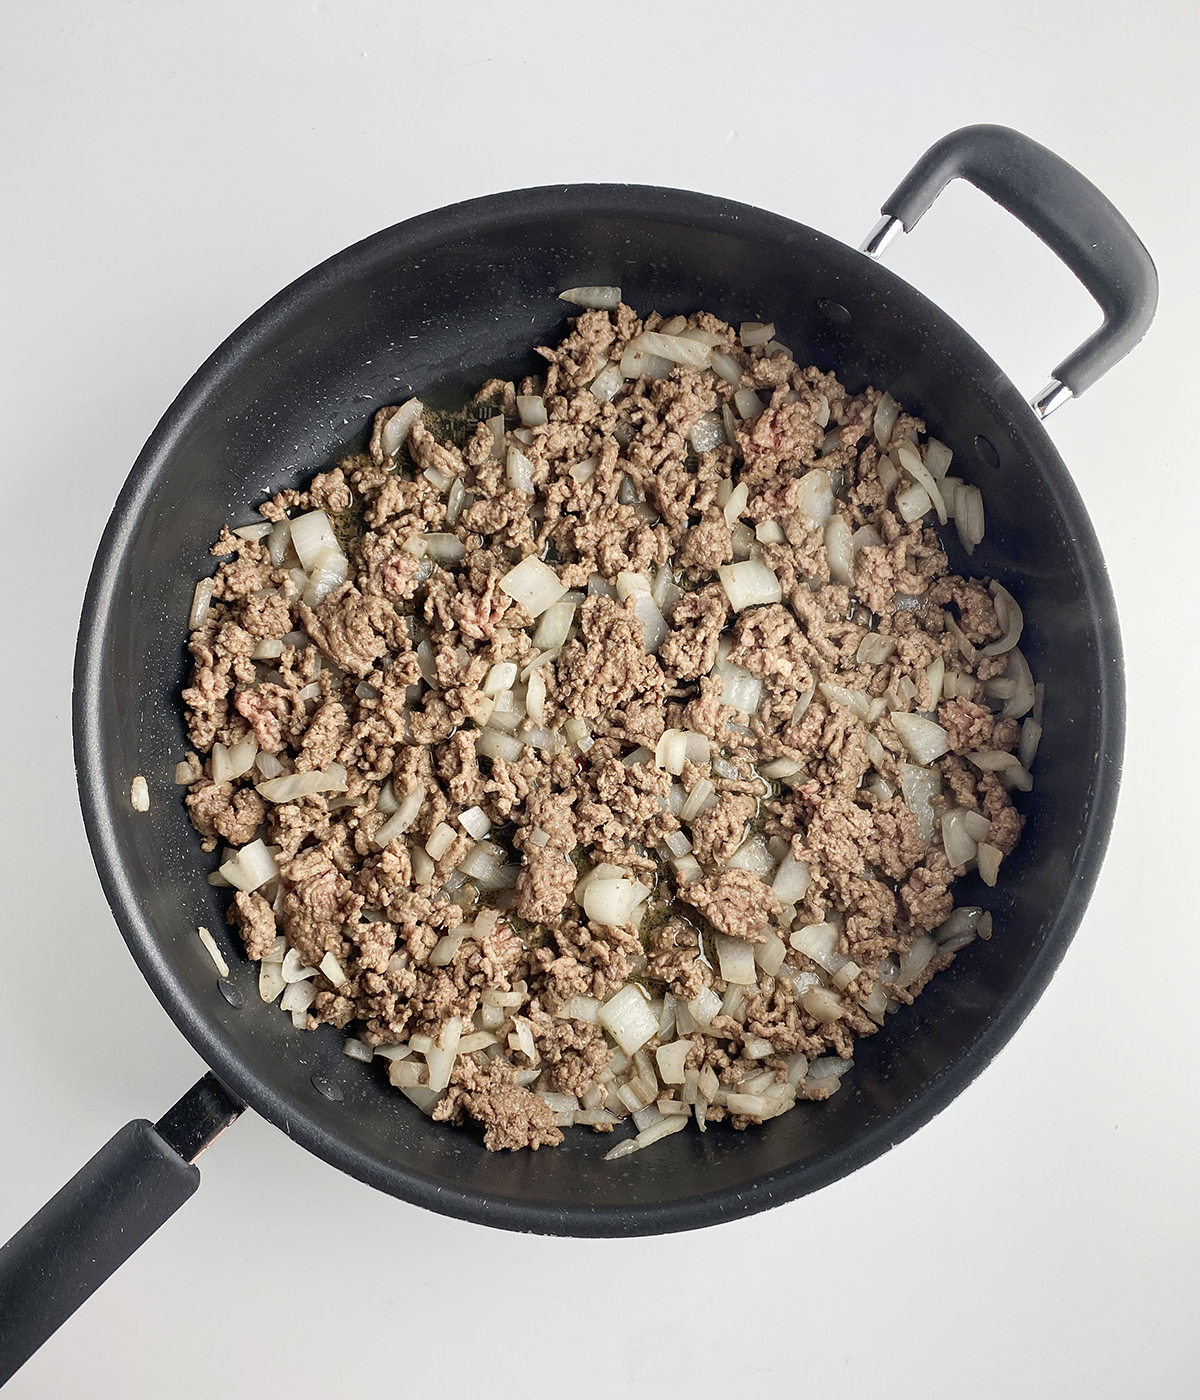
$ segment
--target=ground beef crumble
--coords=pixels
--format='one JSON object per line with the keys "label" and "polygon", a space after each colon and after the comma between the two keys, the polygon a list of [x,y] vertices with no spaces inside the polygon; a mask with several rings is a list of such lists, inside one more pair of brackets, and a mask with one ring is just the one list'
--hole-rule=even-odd
{"label": "ground beef crumble", "polygon": [[[857,1037],[872,1034],[992,922],[982,908],[954,909],[953,881],[975,867],[989,884],[1022,835],[1012,792],[1028,790],[1041,704],[1020,651],[1008,648],[1008,594],[987,580],[953,574],[932,514],[905,520],[896,497],[907,449],[924,456],[954,513],[947,451],[875,388],[852,394],[833,377],[706,314],[641,317],[624,305],[580,313],[559,345],[540,347],[543,375],[487,383],[460,417],[439,417],[415,403],[379,409],[366,451],[263,503],[261,529],[221,532],[210,596],[188,640],[193,670],[182,697],[191,749],[176,773],[194,827],[234,891],[227,919],[300,1030],[328,1024],[348,1032],[358,1058],[380,1058],[392,1083],[437,1121],[478,1123],[489,1150],[557,1145],[574,1122],[607,1132],[632,1113],[647,1141],[690,1119],[744,1127],[836,1091]],[[652,359],[624,378],[645,333],[685,337],[701,358],[718,348],[742,378]],[[610,998],[648,999],[658,1031],[629,1041]],[[942,751],[921,767],[910,753],[912,714],[936,724]],[[528,591],[509,575],[534,562],[555,596]],[[747,601],[736,589],[745,564],[772,585]]]}

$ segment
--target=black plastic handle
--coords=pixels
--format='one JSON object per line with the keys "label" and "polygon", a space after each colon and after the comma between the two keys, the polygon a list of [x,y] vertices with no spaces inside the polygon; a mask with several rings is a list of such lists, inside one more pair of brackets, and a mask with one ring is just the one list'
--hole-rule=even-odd
{"label": "black plastic handle", "polygon": [[1059,156],[1015,130],[997,125],[974,125],[952,132],[930,148],[884,204],[881,213],[897,220],[910,232],[946,185],[955,178],[964,178],[1018,218],[1063,260],[1097,301],[1105,317],[1101,327],[1053,370],[1054,377],[1077,397],[1127,354],[1146,332],[1155,314],[1158,292],[1157,272],[1146,248],[1114,205],[1087,179]]}
{"label": "black plastic handle", "polygon": [[156,1125],[138,1119],[122,1128],[0,1251],[0,1385],[4,1384],[89,1296],[192,1196],[201,1178],[192,1160],[241,1110],[212,1077],[208,1075]]}

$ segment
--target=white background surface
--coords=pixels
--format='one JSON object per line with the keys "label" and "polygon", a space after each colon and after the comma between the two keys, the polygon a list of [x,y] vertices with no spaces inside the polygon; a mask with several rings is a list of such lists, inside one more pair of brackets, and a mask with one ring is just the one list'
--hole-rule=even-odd
{"label": "white background surface", "polygon": [[[508,1236],[421,1212],[342,1177],[249,1114],[203,1161],[203,1189],[23,1370],[7,1392],[16,1397],[250,1396],[520,1394],[562,1386],[576,1396],[718,1394],[931,1397],[1195,1395],[1199,1239],[1194,776],[1180,767],[1181,698],[1196,694],[1194,540],[1197,453],[1196,86],[1200,9],[1187,0],[1114,3],[711,4],[103,3],[6,2],[0,58],[3,500],[19,531],[6,542],[3,652],[22,672],[3,692],[0,1239],[11,1233],[127,1118],[159,1115],[202,1070],[127,956],[94,876],[76,807],[69,739],[70,660],[84,585],[104,519],[139,448],[182,383],[225,335],[282,285],[342,246],[409,215],[492,190],[569,180],[632,181],[697,188],[769,207],[856,244],[901,175],[934,138],[968,121],[998,121],[1023,129],[1073,162],[1114,199],[1149,245],[1163,279],[1159,318],[1142,348],[1051,424],[1103,540],[1123,618],[1130,682],[1130,737],[1120,812],[1098,893],[1060,973],[1011,1046],[947,1112],[882,1160],[812,1198],[698,1235],[596,1243]],[[887,259],[967,326],[1027,393],[1097,319],[1085,293],[1016,222],[960,184]],[[594,1322],[574,1300],[598,1297]],[[29,570],[43,580],[27,608]]]}

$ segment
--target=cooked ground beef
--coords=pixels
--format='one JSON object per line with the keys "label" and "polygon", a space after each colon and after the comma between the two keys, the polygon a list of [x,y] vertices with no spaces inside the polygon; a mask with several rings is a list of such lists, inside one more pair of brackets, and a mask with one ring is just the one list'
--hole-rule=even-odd
{"label": "cooked ground beef", "polygon": [[1014,751],[1036,747],[1035,689],[1019,650],[990,655],[1009,630],[1009,594],[983,580],[953,575],[930,511],[913,519],[911,452],[938,478],[951,516],[956,498],[948,451],[874,388],[853,395],[832,377],[706,314],[644,318],[625,305],[580,313],[540,378],[489,382],[460,418],[440,421],[415,402],[379,409],[367,451],[264,503],[262,528],[220,535],[209,604],[198,603],[184,703],[193,752],[178,767],[192,821],[235,892],[228,916],[261,969],[264,999],[282,998],[299,1029],[348,1028],[359,1058],[383,1057],[391,1082],[435,1119],[481,1123],[488,1149],[554,1146],[574,1122],[605,1131],[634,1113],[641,1146],[691,1119],[747,1126],[835,1091],[856,1037],[873,1033],[992,922],[983,909],[953,909],[953,880],[976,865],[988,884],[1021,835],[1010,792],[1031,782]]}

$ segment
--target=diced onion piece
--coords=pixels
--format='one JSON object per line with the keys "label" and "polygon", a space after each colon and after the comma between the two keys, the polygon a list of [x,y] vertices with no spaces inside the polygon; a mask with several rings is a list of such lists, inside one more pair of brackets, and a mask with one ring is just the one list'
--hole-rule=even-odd
{"label": "diced onion piece", "polygon": [[926,669],[926,679],[930,689],[931,695],[929,706],[930,710],[936,710],[942,695],[945,673],[945,666],[944,659],[939,655]]}
{"label": "diced onion piece", "polygon": [[564,597],[543,612],[533,635],[533,645],[540,650],[550,650],[561,647],[566,641],[574,618],[576,605],[569,595]]}
{"label": "diced onion piece", "polygon": [[739,339],[743,347],[748,349],[760,345],[765,345],[775,337],[775,326],[774,322],[762,323],[749,321],[741,323],[739,334]]}
{"label": "diced onion piece", "polygon": [[871,699],[865,692],[857,689],[851,689],[829,682],[821,682],[818,687],[825,699],[846,708],[863,720],[867,719],[870,711]]}
{"label": "diced onion piece", "polygon": [[438,1044],[426,1052],[426,1060],[428,1068],[428,1087],[431,1091],[440,1092],[448,1086],[461,1037],[461,1018],[452,1016],[446,1023]]}
{"label": "diced onion piece", "polygon": [[904,989],[919,976],[937,952],[937,946],[929,935],[921,935],[910,948],[901,955],[899,971],[892,981],[892,985]]}
{"label": "diced onion piece", "polygon": [[462,541],[452,533],[429,533],[424,536],[427,556],[438,564],[458,563],[465,557],[466,549]]}
{"label": "diced onion piece", "polygon": [[323,511],[317,510],[293,519],[290,524],[291,540],[302,567],[306,572],[314,566],[322,550],[331,548],[341,553],[337,540],[327,516]]}
{"label": "diced onion piece", "polygon": [[938,771],[907,763],[900,765],[901,788],[905,804],[917,819],[918,833],[922,841],[927,845],[932,838],[934,827],[934,814],[930,799],[941,791],[941,777]]}
{"label": "diced onion piece", "polygon": [[274,857],[263,841],[259,838],[242,847],[232,859],[228,860],[219,867],[220,874],[234,887],[245,892],[252,892],[279,874],[279,867]]}
{"label": "diced onion piece", "polygon": [[698,1026],[703,1027],[710,1025],[711,1021],[721,1011],[721,997],[711,988],[705,986],[697,996],[687,1003],[687,1010]]}
{"label": "diced onion piece", "polygon": [[964,866],[975,857],[976,843],[967,832],[964,820],[964,814],[961,809],[951,808],[942,815],[941,824],[943,846],[947,859],[952,866]]}
{"label": "diced onion piece", "polygon": [[924,464],[936,480],[942,480],[946,475],[953,457],[951,449],[937,439],[929,438],[926,443],[923,450]]}
{"label": "diced onion piece", "polygon": [[135,811],[143,813],[149,810],[150,802],[148,786],[145,777],[139,774],[132,779],[130,787],[130,803]]}
{"label": "diced onion piece", "polygon": [[381,850],[392,840],[410,830],[417,819],[425,798],[425,792],[420,788],[414,788],[402,799],[392,816],[379,827],[372,838],[373,843]]}
{"label": "diced onion piece", "polygon": [[287,984],[282,974],[281,964],[274,962],[264,961],[260,964],[258,980],[258,990],[260,998],[264,1003],[273,1003],[284,990]]}
{"label": "diced onion piece", "polygon": [[596,285],[570,288],[558,294],[558,299],[590,309],[615,309],[621,303],[621,288],[617,286],[608,286]]}
{"label": "diced onion piece", "polygon": [[877,444],[884,452],[888,449],[893,431],[899,416],[899,406],[889,393],[885,393],[877,405],[873,420],[873,429]]}
{"label": "diced onion piece", "polygon": [[405,402],[385,421],[380,434],[380,447],[385,457],[393,457],[407,439],[413,424],[423,411],[423,405],[420,400],[414,397]]}
{"label": "diced onion piece", "polygon": [[1035,758],[1042,734],[1042,725],[1032,718],[1027,718],[1022,726],[1018,749],[1018,756],[1021,764],[1026,770],[1030,769]]}
{"label": "diced onion piece", "polygon": [[590,1024],[597,1024],[600,1003],[597,999],[582,995],[576,995],[567,999],[555,1014],[558,1019],[578,1020]]}
{"label": "diced onion piece", "polygon": [[869,632],[862,639],[856,653],[856,662],[860,665],[879,665],[888,660],[896,649],[896,639]]}
{"label": "diced onion piece", "polygon": [[1038,693],[1028,664],[1019,647],[1013,647],[1009,653],[1004,676],[1017,682],[1013,697],[1005,702],[1001,713],[1004,718],[1021,718],[1036,706]]}
{"label": "diced onion piece", "polygon": [[499,585],[504,591],[524,608],[534,618],[540,617],[548,608],[559,601],[568,590],[561,582],[554,570],[531,554],[500,578]]}
{"label": "diced onion piece", "polygon": [[527,427],[541,426],[547,424],[548,416],[544,401],[540,395],[516,395],[516,404],[519,416],[523,425]]}
{"label": "diced onion piece", "polygon": [[696,369],[706,369],[711,364],[712,352],[711,348],[694,340],[652,332],[645,332],[630,343],[629,349],[664,358],[673,363]]}
{"label": "diced onion piece", "polygon": [[534,492],[533,463],[518,447],[509,445],[506,456],[506,476],[509,484],[513,489],[531,496]]}
{"label": "diced onion piece", "polygon": [[483,756],[494,759],[500,759],[506,762],[516,762],[521,758],[524,746],[521,741],[506,733],[494,728],[481,730],[476,740],[476,751]]}
{"label": "diced onion piece", "polygon": [[779,603],[782,599],[782,591],[778,578],[761,560],[750,559],[730,565],[723,565],[718,568],[719,579],[735,611],[741,611],[749,607]]}
{"label": "diced onion piece", "polygon": [[474,838],[478,841],[485,839],[489,834],[491,827],[491,823],[483,809],[477,806],[473,806],[460,814],[458,818],[459,824]]}
{"label": "diced onion piece", "polygon": [[667,729],[657,743],[654,756],[655,766],[677,776],[682,775],[687,753],[687,737],[683,730]]}
{"label": "diced onion piece", "polygon": [[325,547],[319,550],[308,573],[308,582],[302,596],[303,602],[310,607],[315,607],[347,578],[350,562],[336,545]]}
{"label": "diced onion piece", "polygon": [[819,986],[807,988],[799,997],[803,1009],[821,1023],[831,1023],[843,1017],[844,1009],[837,994],[830,989]]}
{"label": "diced onion piece", "polygon": [[654,1052],[659,1077],[665,1085],[683,1084],[685,1080],[685,1060],[692,1047],[690,1040],[678,1040],[669,1044],[661,1046]]}
{"label": "diced onion piece", "polygon": [[763,411],[765,406],[753,389],[743,388],[736,391],[734,397],[734,404],[743,421],[754,421]]}
{"label": "diced onion piece", "polygon": [[694,855],[689,853],[682,856],[673,858],[670,863],[676,874],[679,885],[688,884],[702,877],[703,871]]}
{"label": "diced onion piece", "polygon": [[772,544],[781,544],[786,543],[786,536],[780,524],[774,520],[766,520],[758,523],[755,528],[755,538],[759,543]]}
{"label": "diced onion piece", "polygon": [[806,472],[798,481],[798,505],[801,511],[812,520],[815,525],[822,526],[834,512],[834,499],[831,479],[827,471],[818,467]]}
{"label": "diced onion piece", "polygon": [[613,927],[625,927],[634,924],[636,912],[648,897],[649,890],[638,881],[625,877],[589,880],[580,895],[576,886],[577,894],[588,918],[596,923]]}
{"label": "diced onion piece", "polygon": [[782,939],[768,929],[765,943],[753,945],[754,960],[767,976],[774,977],[779,971],[786,957],[787,948]]}
{"label": "diced onion piece", "polygon": [[[610,360],[599,372],[589,386],[590,392],[600,402],[610,402],[622,388],[624,380],[619,364]],[[570,473],[579,481],[587,478],[576,476],[574,467]]]}
{"label": "diced onion piece", "polygon": [[1002,857],[1002,852],[996,847],[986,842],[980,842],[976,851],[979,871],[982,880],[989,886],[995,886]]}
{"label": "diced onion piece", "polygon": [[174,781],[176,785],[189,785],[196,780],[195,774],[192,766],[186,759],[176,765]]}
{"label": "diced onion piece", "polygon": [[837,927],[828,922],[803,926],[790,932],[789,939],[791,946],[815,962],[827,972],[833,972],[839,969],[847,959],[835,950],[839,938]]}
{"label": "diced onion piece", "polygon": [[941,726],[921,716],[897,711],[892,714],[891,721],[905,746],[918,764],[927,766],[949,750],[949,736]]}
{"label": "diced onion piece", "polygon": [[714,412],[710,412],[699,417],[688,432],[689,439],[695,452],[702,453],[712,451],[726,442],[726,436],[721,414]]}
{"label": "diced onion piece", "polygon": [[982,541],[985,531],[984,509],[982,495],[978,488],[963,484],[958,487],[955,497],[955,521],[960,540],[968,554],[973,554],[974,548]]}
{"label": "diced onion piece", "polygon": [[701,778],[685,799],[678,814],[680,820],[687,823],[694,821],[704,809],[709,797],[713,794],[714,786],[708,778]]}
{"label": "diced onion piece", "polygon": [[323,770],[311,770],[307,772],[290,774],[263,781],[256,785],[256,791],[269,801],[279,804],[292,801],[299,797],[317,793],[346,791],[346,770],[340,765],[331,763]]}
{"label": "diced onion piece", "polygon": [[790,851],[784,857],[776,871],[772,887],[775,897],[781,904],[790,905],[796,904],[803,899],[810,881],[810,868],[807,862],[797,860]]}
{"label": "diced onion piece", "polygon": [[750,943],[718,933],[716,937],[716,947],[721,977],[728,983],[746,986],[756,985],[757,980],[757,969],[754,954],[754,947]]}
{"label": "diced onion piece", "polygon": [[895,501],[897,512],[907,524],[922,518],[932,507],[932,501],[926,489],[915,481],[896,492]]}
{"label": "diced onion piece", "polygon": [[734,526],[744,511],[748,501],[749,489],[746,483],[740,482],[732,491],[723,511],[725,522],[730,528]]}
{"label": "diced onion piece", "polygon": [[764,836],[756,833],[749,837],[726,863],[726,868],[736,868],[748,870],[765,880],[774,875],[777,863],[770,854]]}
{"label": "diced onion piece", "polygon": [[210,577],[200,580],[195,586],[188,624],[189,630],[195,630],[203,626],[211,604],[214,586],[214,582]]}
{"label": "diced onion piece", "polygon": [[271,564],[275,569],[282,566],[290,545],[290,520],[285,518],[275,523],[267,540],[267,547]]}
{"label": "diced onion piece", "polygon": [[291,982],[285,987],[280,1003],[280,1008],[285,1011],[296,1013],[305,1013],[315,999],[317,993],[315,988],[309,980]]}
{"label": "diced onion piece", "polygon": [[937,482],[920,458],[916,450],[907,444],[901,444],[895,452],[900,465],[925,491],[938,515],[939,523],[943,525],[947,523],[947,509]]}
{"label": "diced onion piece", "polygon": [[661,610],[649,591],[633,593],[633,612],[643,624],[643,645],[648,653],[655,654],[670,630]]}
{"label": "diced onion piece", "polygon": [[319,971],[336,987],[342,986],[347,980],[346,975],[335,955],[331,952],[326,952],[319,963]]}
{"label": "diced onion piece", "polygon": [[1004,637],[978,650],[980,656],[994,656],[1003,654],[1011,650],[1019,642],[1023,629],[1023,612],[1007,589],[993,579],[990,586],[1000,624],[1004,629]]}
{"label": "diced onion piece", "polygon": [[217,970],[220,977],[224,979],[229,977],[229,967],[222,953],[208,929],[201,926],[197,930],[201,942],[210,956]]}
{"label": "diced onion piece", "polygon": [[425,850],[431,859],[437,862],[447,853],[457,839],[453,829],[446,822],[440,822],[434,828],[425,844]]}
{"label": "diced onion piece", "polygon": [[724,351],[714,349],[712,357],[712,369],[736,390],[740,388],[742,372],[739,363],[731,355]]}
{"label": "diced onion piece", "polygon": [[308,980],[316,976],[319,970],[317,967],[305,965],[297,949],[287,948],[283,957],[281,967],[281,975],[286,983]]}
{"label": "diced onion piece", "polygon": [[632,1055],[639,1050],[658,1032],[658,1018],[648,999],[635,984],[630,983],[624,986],[599,1008],[598,1022],[616,1041],[627,1055]]}
{"label": "diced onion piece", "polygon": [[849,524],[842,516],[832,512],[825,523],[824,540],[831,579],[836,583],[854,585],[854,556],[853,537]]}

